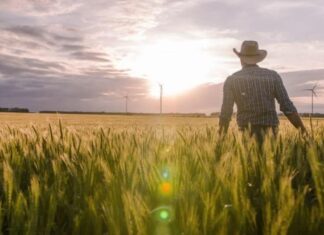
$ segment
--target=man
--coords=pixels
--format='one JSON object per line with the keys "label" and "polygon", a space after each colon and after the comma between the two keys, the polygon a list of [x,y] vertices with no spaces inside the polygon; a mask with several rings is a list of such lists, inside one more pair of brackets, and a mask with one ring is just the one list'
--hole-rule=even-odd
{"label": "man", "polygon": [[227,131],[233,110],[234,102],[237,106],[237,124],[241,130],[249,130],[251,134],[256,136],[258,140],[262,139],[262,135],[269,130],[275,132],[279,123],[275,106],[275,98],[280,105],[280,109],[295,127],[306,133],[306,130],[301,119],[298,114],[296,109],[289,97],[279,74],[275,71],[259,67],[257,64],[266,58],[267,51],[259,49],[257,41],[243,41],[240,52],[233,48],[234,53],[240,58],[242,69],[227,78],[224,84],[223,93],[223,102],[221,110],[219,125],[221,133]]}

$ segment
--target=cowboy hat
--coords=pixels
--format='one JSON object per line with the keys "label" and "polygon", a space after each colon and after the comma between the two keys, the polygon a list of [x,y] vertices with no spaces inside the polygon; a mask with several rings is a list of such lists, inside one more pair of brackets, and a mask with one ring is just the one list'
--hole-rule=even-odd
{"label": "cowboy hat", "polygon": [[258,42],[254,41],[245,41],[242,43],[241,50],[239,53],[234,47],[233,50],[234,52],[244,63],[249,64],[256,64],[262,61],[267,55],[267,51],[265,50],[260,50],[258,44]]}

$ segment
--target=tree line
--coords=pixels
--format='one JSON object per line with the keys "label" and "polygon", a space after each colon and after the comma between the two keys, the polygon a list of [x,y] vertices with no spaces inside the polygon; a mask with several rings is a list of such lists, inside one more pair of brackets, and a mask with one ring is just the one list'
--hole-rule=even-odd
{"label": "tree line", "polygon": [[12,112],[25,113],[29,113],[29,109],[25,108],[21,108],[17,107],[12,108],[0,107],[0,112]]}

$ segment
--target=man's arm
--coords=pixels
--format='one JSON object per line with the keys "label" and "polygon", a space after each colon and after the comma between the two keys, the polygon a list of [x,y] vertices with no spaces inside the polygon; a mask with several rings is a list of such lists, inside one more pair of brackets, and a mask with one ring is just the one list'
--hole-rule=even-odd
{"label": "man's arm", "polygon": [[294,105],[289,98],[288,94],[285,88],[281,78],[279,74],[277,74],[277,79],[275,85],[275,97],[280,105],[280,109],[285,115],[293,126],[300,130],[304,133],[306,133],[306,129],[299,115],[298,114],[297,110]]}
{"label": "man's arm", "polygon": [[228,129],[231,118],[233,112],[234,100],[234,95],[230,84],[230,80],[231,79],[227,78],[224,84],[223,91],[223,102],[222,106],[221,111],[219,122],[220,130],[219,128],[219,133],[226,133]]}
{"label": "man's arm", "polygon": [[307,133],[306,129],[300,117],[297,112],[296,112],[289,114],[285,114],[285,115],[293,126],[300,130],[301,130],[302,133]]}

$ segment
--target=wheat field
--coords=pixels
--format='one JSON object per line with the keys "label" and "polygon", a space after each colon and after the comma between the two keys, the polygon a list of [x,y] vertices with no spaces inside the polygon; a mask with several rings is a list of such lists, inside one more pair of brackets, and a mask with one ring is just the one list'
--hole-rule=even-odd
{"label": "wheat field", "polygon": [[0,218],[1,234],[107,234],[111,235],[144,234],[152,235],[237,234],[324,234],[324,121],[319,119],[314,121],[314,131],[309,138],[305,139],[292,127],[285,120],[281,121],[279,134],[276,139],[268,135],[261,149],[249,136],[238,131],[234,121],[228,134],[224,137],[218,135],[217,118],[162,117],[154,116],[122,116],[31,114],[0,114],[0,121]]}

